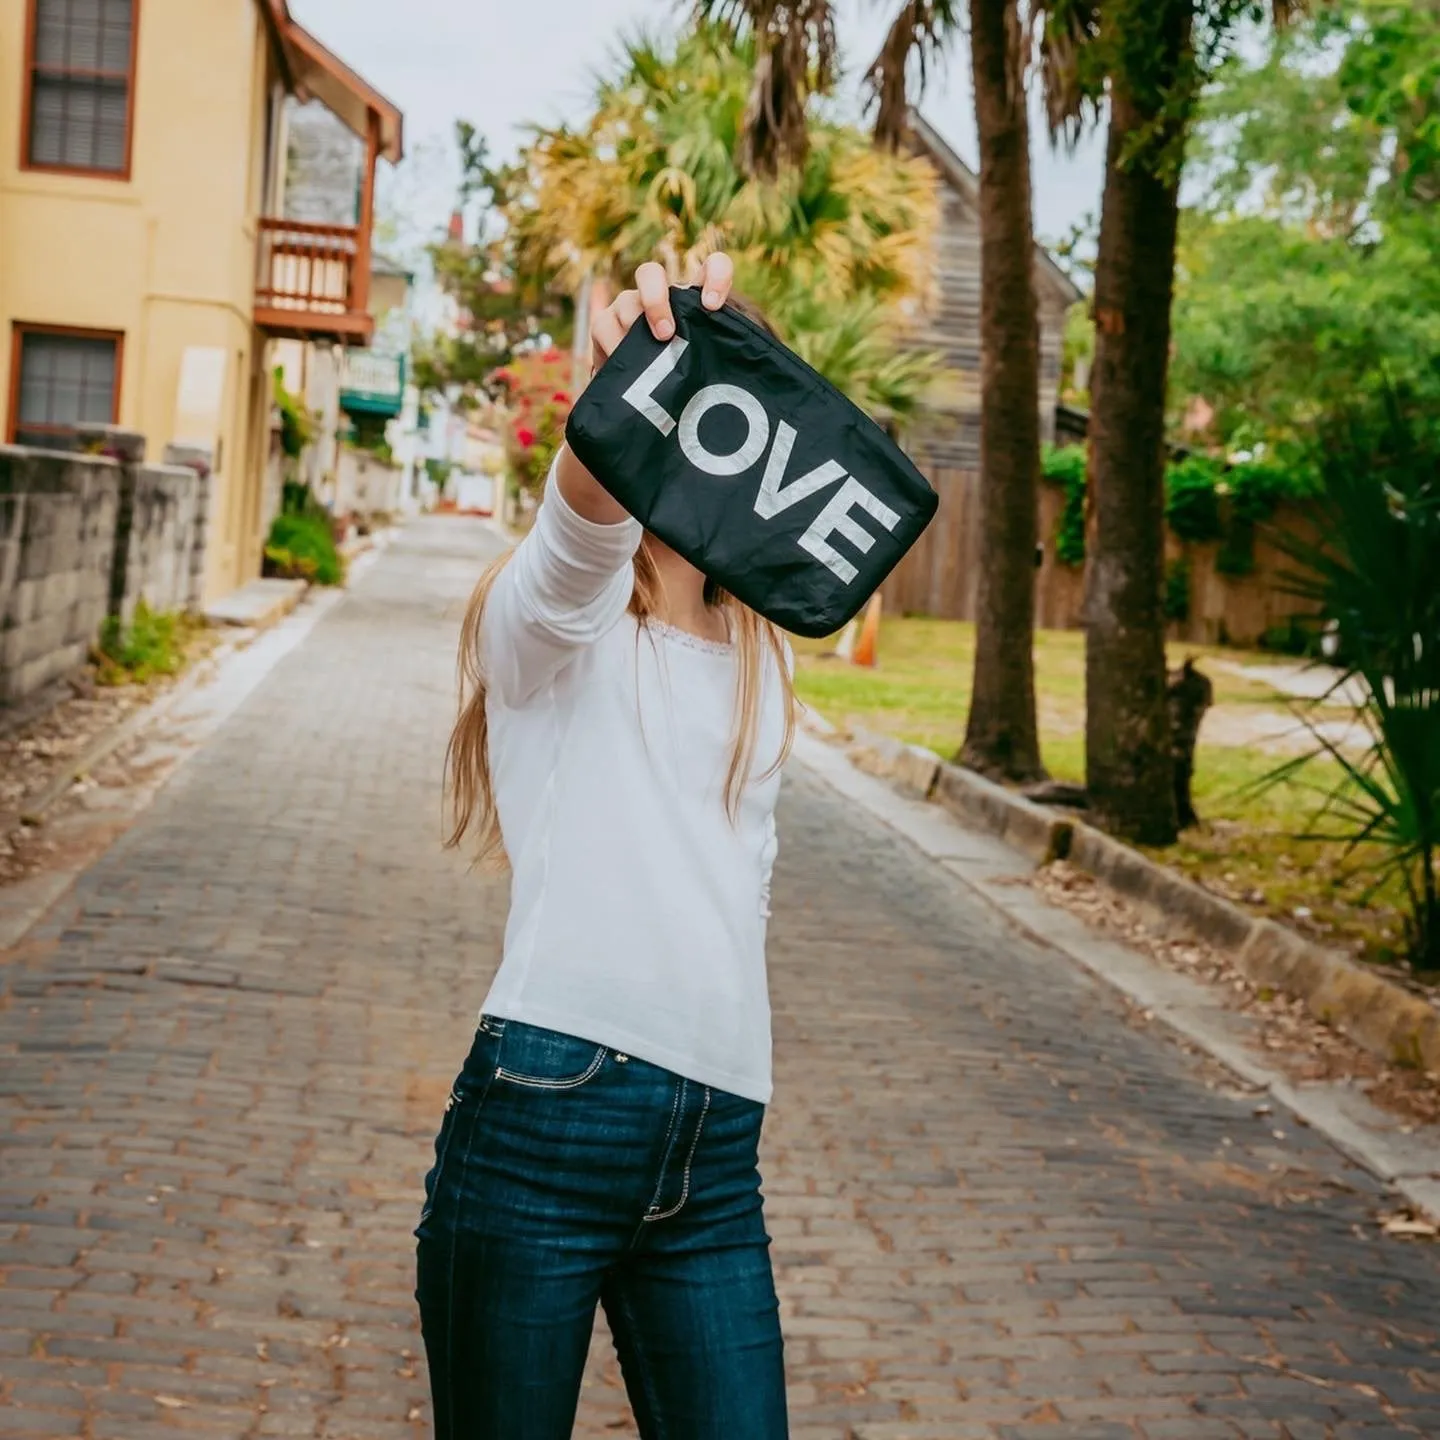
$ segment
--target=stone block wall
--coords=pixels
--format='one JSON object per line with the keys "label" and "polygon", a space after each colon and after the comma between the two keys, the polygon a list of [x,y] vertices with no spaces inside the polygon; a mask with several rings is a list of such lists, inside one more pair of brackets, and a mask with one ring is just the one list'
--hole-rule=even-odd
{"label": "stone block wall", "polygon": [[128,621],[141,598],[154,611],[199,610],[203,599],[205,540],[209,486],[187,467],[147,466],[127,467],[123,476],[112,574],[111,611]]}
{"label": "stone block wall", "polygon": [[124,463],[104,457],[0,445],[0,704],[14,703],[80,668],[109,614],[130,615],[142,594],[157,611],[197,607],[201,596],[208,483],[192,470]]}

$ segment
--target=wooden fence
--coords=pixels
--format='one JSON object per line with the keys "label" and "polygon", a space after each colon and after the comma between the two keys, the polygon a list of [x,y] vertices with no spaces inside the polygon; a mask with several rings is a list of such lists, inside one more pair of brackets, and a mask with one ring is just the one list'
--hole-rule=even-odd
{"label": "wooden fence", "polygon": [[[979,472],[928,465],[921,456],[915,459],[941,497],[936,520],[883,587],[887,606],[901,612],[972,621],[976,615],[980,570],[980,481]],[[1229,576],[1215,569],[1219,544],[1184,544],[1166,530],[1167,560],[1189,559],[1189,619],[1171,626],[1172,638],[1196,644],[1256,645],[1268,630],[1283,626],[1306,606],[1277,588],[1277,579],[1290,565],[1262,533],[1255,538],[1255,569],[1246,576]],[[1045,553],[1037,574],[1037,625],[1047,629],[1078,628],[1082,622],[1084,572],[1056,560],[1054,539],[1065,496],[1060,486],[1041,484],[1039,537]],[[1313,533],[1314,521],[1301,507],[1285,505],[1269,523],[1275,529]]]}

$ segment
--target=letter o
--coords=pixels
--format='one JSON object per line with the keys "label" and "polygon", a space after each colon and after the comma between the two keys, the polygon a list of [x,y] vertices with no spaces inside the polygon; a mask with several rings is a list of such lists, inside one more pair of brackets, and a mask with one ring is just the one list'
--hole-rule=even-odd
{"label": "letter o", "polygon": [[[699,470],[714,476],[734,476],[748,470],[762,457],[769,442],[770,422],[764,407],[756,397],[740,387],[728,384],[712,384],[696,392],[686,405],[679,420],[677,437],[680,448],[687,460]],[[748,422],[747,436],[740,448],[728,455],[716,455],[701,444],[698,432],[701,419],[712,408],[719,405],[729,405],[739,410]]]}

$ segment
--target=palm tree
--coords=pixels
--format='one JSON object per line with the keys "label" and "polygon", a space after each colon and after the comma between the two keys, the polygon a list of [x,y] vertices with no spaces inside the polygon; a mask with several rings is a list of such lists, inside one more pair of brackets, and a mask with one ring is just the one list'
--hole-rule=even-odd
{"label": "palm tree", "polygon": [[[998,778],[1025,781],[1044,777],[1039,749],[1033,666],[1034,578],[1040,452],[1038,308],[1034,285],[1029,133],[1025,85],[1028,38],[1017,0],[969,0],[970,47],[980,145],[980,226],[982,242],[981,385],[981,567],[972,701],[961,761]],[[745,154],[759,173],[775,173],[783,159],[803,160],[807,150],[803,98],[831,82],[834,60],[833,9],[817,0],[701,0],[697,10],[741,28],[757,47],[758,61],[747,115]],[[892,151],[902,142],[909,120],[909,73],[917,68],[920,85],[962,23],[962,6],[942,0],[905,0],[866,78],[876,104],[875,139]]]}
{"label": "palm tree", "polygon": [[[1166,694],[1164,587],[1164,427],[1181,176],[1189,127],[1202,88],[1248,5],[1239,0],[1040,0],[1042,66],[1052,133],[1073,135],[1108,100],[1110,119],[1094,301],[1096,341],[1091,383],[1090,478],[1091,524],[1086,581],[1086,778],[1090,805],[1103,826],[1126,838],[1153,845],[1172,844],[1178,834]],[[1279,24],[1300,8],[1300,0],[1271,0],[1272,15]]]}
{"label": "palm tree", "polygon": [[[1097,337],[1092,383],[1091,536],[1087,574],[1087,787],[1101,822],[1124,837],[1155,844],[1170,844],[1177,833],[1166,705],[1163,599],[1163,432],[1181,169],[1191,119],[1201,89],[1253,0],[1031,0],[1028,13],[1038,32],[1052,134],[1073,137],[1109,103],[1110,124],[1095,298]],[[700,0],[701,11],[748,21],[760,39],[761,57],[749,118],[755,164],[804,152],[792,96],[829,83],[835,63],[831,7],[820,0]],[[870,78],[893,125],[908,54],[930,60],[956,18],[952,5],[907,0]],[[1019,84],[1013,69],[981,63],[1003,0],[971,0],[972,45],[982,157],[1005,138],[993,127],[1009,113],[992,77],[1004,74]],[[1001,416],[999,387],[987,392],[984,421],[993,430],[1019,417],[1018,386],[1004,391],[1013,410]],[[1017,562],[1018,522],[1001,554],[985,553],[988,584]],[[1029,642],[1018,603],[1012,600],[1004,630],[1012,645]],[[1279,26],[1305,8],[1304,0],[1268,0],[1271,19]],[[987,329],[981,345],[992,356],[1009,341]],[[998,464],[985,475],[987,496],[1000,488]],[[1012,169],[1006,193],[1015,198],[1022,185]],[[1022,65],[1026,47],[1020,46],[1010,65]]]}
{"label": "palm tree", "polygon": [[808,114],[810,143],[805,161],[770,180],[745,174],[737,162],[755,63],[754,46],[704,24],[666,50],[642,41],[628,45],[618,74],[599,89],[594,114],[582,128],[538,129],[523,155],[505,210],[517,270],[575,287],[588,275],[624,284],[642,260],[660,255],[678,279],[721,244],[735,256],[738,287],[761,306],[793,347],[847,394],[871,410],[899,417],[915,410],[936,367],[933,358],[901,345],[904,306],[927,286],[933,233],[938,217],[938,185],[932,169],[921,160],[887,161],[854,129]]}
{"label": "palm tree", "polygon": [[972,768],[1011,780],[1036,780],[1044,777],[1038,742],[1033,657],[1035,597],[1034,555],[1038,530],[1038,485],[1041,436],[1039,410],[1039,317],[1033,274],[1034,253],[1028,119],[1025,82],[1027,39],[1016,0],[970,0],[971,56],[980,151],[981,308],[981,565],[972,702],[961,760]]}

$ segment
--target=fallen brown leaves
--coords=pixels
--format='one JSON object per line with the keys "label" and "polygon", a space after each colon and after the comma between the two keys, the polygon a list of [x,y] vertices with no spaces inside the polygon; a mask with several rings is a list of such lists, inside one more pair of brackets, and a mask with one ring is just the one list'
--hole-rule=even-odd
{"label": "fallen brown leaves", "polygon": [[1378,1217],[1381,1227],[1389,1236],[1404,1239],[1433,1240],[1440,1237],[1440,1226],[1425,1217],[1412,1207],[1406,1207],[1396,1212],[1384,1212]]}
{"label": "fallen brown leaves", "polygon": [[0,735],[0,813],[13,814],[22,810],[26,800],[77,759],[100,736],[153,697],[153,690],[139,686],[106,688],[96,686],[88,670],[69,683],[53,706]]}
{"label": "fallen brown leaves", "polygon": [[1351,1081],[1377,1105],[1415,1124],[1440,1124],[1440,1074],[1395,1068],[1311,1015],[1303,1003],[1254,984],[1221,952],[1205,944],[1164,938],[1148,928],[1134,908],[1082,872],[1061,861],[1037,871],[1031,883],[1047,900],[1073,913],[1092,928],[1224,993],[1228,1005],[1257,1021],[1259,1041],[1271,1061],[1295,1081]]}

